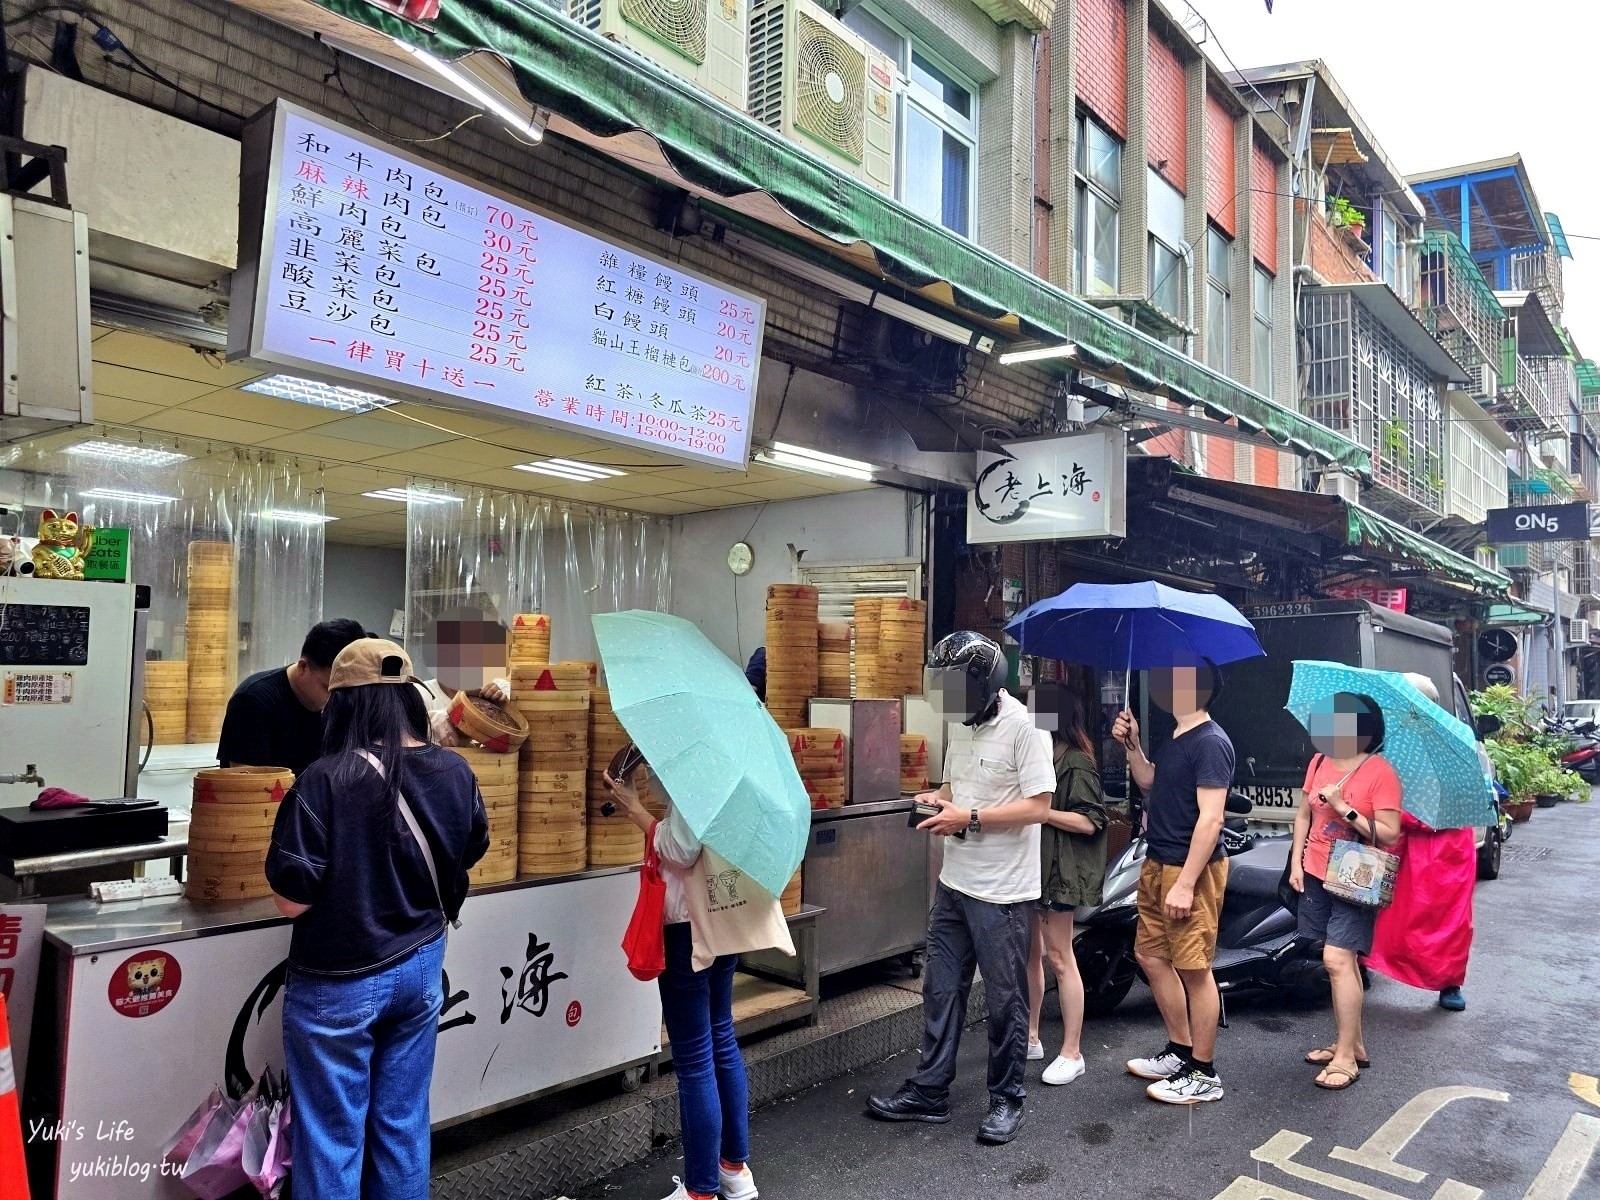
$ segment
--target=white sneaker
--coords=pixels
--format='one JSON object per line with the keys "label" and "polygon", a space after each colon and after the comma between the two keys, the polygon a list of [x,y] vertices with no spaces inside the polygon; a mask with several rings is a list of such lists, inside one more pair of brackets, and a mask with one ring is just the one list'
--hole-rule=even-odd
{"label": "white sneaker", "polygon": [[674,1177],[675,1190],[663,1199],[665,1200],[688,1200],[688,1192],[685,1186],[679,1177]]}
{"label": "white sneaker", "polygon": [[1055,1086],[1068,1084],[1085,1075],[1086,1067],[1083,1057],[1074,1058],[1057,1057],[1052,1064],[1045,1069],[1041,1077],[1043,1084]]}
{"label": "white sneaker", "polygon": [[759,1194],[748,1164],[744,1165],[737,1173],[729,1173],[719,1165],[720,1189],[723,1200],[757,1200]]}
{"label": "white sneaker", "polygon": [[1026,1061],[1039,1061],[1044,1059],[1045,1053],[1041,1042],[1034,1041],[1030,1041],[1027,1048]]}
{"label": "white sneaker", "polygon": [[1148,1080],[1166,1080],[1186,1065],[1186,1059],[1166,1048],[1155,1055],[1145,1058],[1135,1058],[1127,1062],[1126,1068],[1129,1073],[1137,1077]]}
{"label": "white sneaker", "polygon": [[1180,1074],[1175,1074],[1172,1078],[1151,1084],[1147,1089],[1147,1095],[1154,1100],[1171,1105],[1191,1105],[1223,1099],[1224,1091],[1218,1076],[1205,1073],[1197,1068],[1191,1067]]}

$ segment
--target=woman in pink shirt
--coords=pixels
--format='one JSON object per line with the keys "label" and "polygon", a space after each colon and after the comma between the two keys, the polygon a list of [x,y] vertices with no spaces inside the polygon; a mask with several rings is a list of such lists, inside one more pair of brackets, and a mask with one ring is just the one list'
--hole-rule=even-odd
{"label": "woman in pink shirt", "polygon": [[1324,885],[1335,843],[1341,840],[1360,841],[1394,851],[1400,841],[1402,788],[1397,774],[1380,753],[1384,736],[1383,714],[1375,701],[1363,695],[1339,693],[1311,713],[1310,726],[1313,744],[1319,752],[1309,764],[1302,801],[1296,816],[1289,883],[1302,896],[1298,914],[1300,936],[1324,941],[1324,961],[1331,979],[1337,1036],[1334,1044],[1308,1052],[1305,1061],[1323,1067],[1316,1084],[1326,1090],[1344,1090],[1358,1080],[1361,1069],[1369,1065],[1361,1024],[1364,993],[1359,959],[1371,950],[1378,909],[1350,903],[1328,892]]}

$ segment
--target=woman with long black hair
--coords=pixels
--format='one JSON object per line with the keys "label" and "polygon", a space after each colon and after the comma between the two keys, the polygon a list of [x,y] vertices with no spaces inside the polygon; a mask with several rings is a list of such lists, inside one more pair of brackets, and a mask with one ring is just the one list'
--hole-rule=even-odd
{"label": "woman with long black hair", "polygon": [[487,819],[474,776],[461,756],[429,744],[427,711],[405,650],[391,642],[367,638],[345,647],[332,665],[324,732],[324,755],[301,775],[279,809],[266,868],[279,910],[293,919],[283,1019],[286,1060],[295,1103],[291,1132],[295,1192],[319,1200],[427,1200],[430,1159],[428,1094],[434,1059],[447,921],[456,919],[467,892],[467,871],[488,849]]}
{"label": "woman with long black hair", "polygon": [[1105,875],[1107,814],[1097,765],[1082,702],[1076,694],[1059,684],[1040,684],[1028,697],[1036,722],[1050,730],[1057,783],[1051,808],[1041,831],[1041,896],[1034,924],[1028,971],[1029,993],[1029,1060],[1042,1060],[1045,1052],[1039,1038],[1047,961],[1055,975],[1063,1025],[1062,1051],[1042,1073],[1042,1083],[1059,1086],[1073,1082],[1086,1072],[1080,1045],[1084,1015],[1084,988],[1073,950],[1074,908],[1101,902]]}

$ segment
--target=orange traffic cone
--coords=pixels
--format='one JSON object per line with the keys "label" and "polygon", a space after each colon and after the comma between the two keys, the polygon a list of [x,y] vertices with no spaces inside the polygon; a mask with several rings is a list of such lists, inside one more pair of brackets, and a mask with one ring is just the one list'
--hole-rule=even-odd
{"label": "orange traffic cone", "polygon": [[30,1194],[25,1161],[20,1106],[11,1052],[11,1043],[5,998],[0,994],[0,1195],[10,1200],[29,1200]]}

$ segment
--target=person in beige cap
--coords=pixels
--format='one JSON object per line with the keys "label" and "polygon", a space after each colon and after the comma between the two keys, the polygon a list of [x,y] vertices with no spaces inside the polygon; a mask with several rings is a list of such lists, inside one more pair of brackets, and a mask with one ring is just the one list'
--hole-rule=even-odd
{"label": "person in beige cap", "polygon": [[293,919],[283,1017],[286,1064],[296,1100],[291,1145],[298,1191],[325,1200],[381,1195],[388,1200],[427,1200],[430,1159],[428,1099],[440,1010],[446,925],[458,918],[468,887],[467,871],[487,852],[489,826],[472,770],[460,756],[430,743],[428,714],[408,655],[395,643],[374,638],[353,642],[338,654],[330,671],[323,755],[308,767],[279,806],[265,870],[280,912]]}

